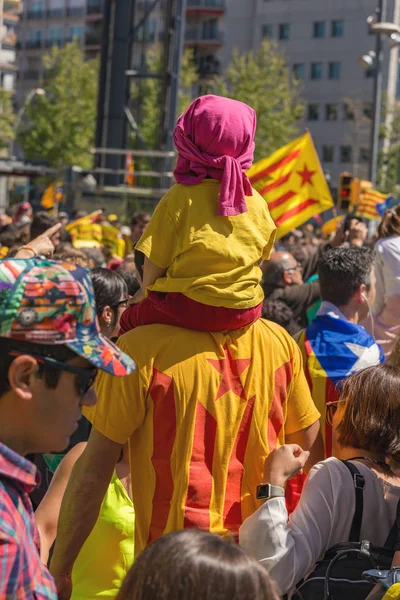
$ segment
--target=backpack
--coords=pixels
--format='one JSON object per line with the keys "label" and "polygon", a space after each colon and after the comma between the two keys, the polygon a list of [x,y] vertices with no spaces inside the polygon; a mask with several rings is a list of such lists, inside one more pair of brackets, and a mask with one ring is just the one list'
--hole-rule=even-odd
{"label": "backpack", "polygon": [[396,519],[383,548],[375,546],[368,541],[360,541],[360,534],[363,512],[363,493],[365,485],[365,479],[354,464],[346,461],[342,461],[351,473],[355,488],[355,510],[348,542],[337,544],[329,549],[322,560],[318,562],[311,574],[297,585],[291,600],[365,600],[375,585],[363,579],[362,572],[371,569],[390,569],[394,553],[394,549],[400,527],[400,500],[398,504]]}

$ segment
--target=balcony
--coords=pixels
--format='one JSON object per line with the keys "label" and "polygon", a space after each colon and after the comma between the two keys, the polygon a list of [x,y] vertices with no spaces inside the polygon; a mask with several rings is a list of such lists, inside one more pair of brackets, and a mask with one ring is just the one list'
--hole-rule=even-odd
{"label": "balcony", "polygon": [[85,38],[85,46],[87,47],[91,47],[91,49],[100,49],[101,47],[102,40],[100,35],[95,33],[86,33]]}
{"label": "balcony", "polygon": [[46,40],[45,43],[45,47],[48,48],[52,48],[53,46],[62,47],[64,43],[64,41],[60,39],[55,39],[53,40]]}
{"label": "balcony", "polygon": [[67,16],[72,17],[80,17],[85,15],[86,13],[85,8],[83,7],[71,7],[67,9]]}
{"label": "balcony", "polygon": [[185,34],[185,46],[214,47],[220,47],[223,43],[224,36],[222,31],[214,31],[200,30],[198,27],[193,29],[186,29]]}
{"label": "balcony", "polygon": [[40,20],[46,17],[46,11],[44,10],[39,10],[41,11],[36,10],[34,11],[27,11],[26,16],[27,19],[30,20]]}
{"label": "balcony", "polygon": [[40,71],[38,70],[31,69],[24,72],[23,73],[23,79],[26,80],[39,80],[40,76]]}
{"label": "balcony", "polygon": [[56,9],[49,9],[47,12],[47,17],[48,19],[59,18],[63,18],[65,15],[65,9],[63,8],[60,8]]}
{"label": "balcony", "polygon": [[221,63],[217,58],[213,57],[200,57],[200,59],[196,61],[197,68],[200,76],[203,77],[219,75],[221,72]]}
{"label": "balcony", "polygon": [[187,16],[204,15],[218,16],[222,16],[225,12],[226,8],[226,0],[187,0],[186,14]]}
{"label": "balcony", "polygon": [[26,40],[25,47],[27,49],[39,49],[43,47],[43,41],[41,40],[28,40],[27,42]]}
{"label": "balcony", "polygon": [[94,1],[89,0],[87,6],[86,14],[88,15],[95,16],[102,16],[104,11],[104,2],[96,0]]}

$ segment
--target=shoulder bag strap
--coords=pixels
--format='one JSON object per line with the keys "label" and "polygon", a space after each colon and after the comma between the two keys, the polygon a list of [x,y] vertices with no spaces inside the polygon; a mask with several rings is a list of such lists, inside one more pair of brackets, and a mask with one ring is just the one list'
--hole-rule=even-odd
{"label": "shoulder bag strap", "polygon": [[343,460],[342,462],[349,470],[353,480],[355,488],[355,510],[351,527],[349,539],[349,542],[360,542],[360,536],[363,512],[363,493],[365,485],[365,479],[354,464],[348,461]]}

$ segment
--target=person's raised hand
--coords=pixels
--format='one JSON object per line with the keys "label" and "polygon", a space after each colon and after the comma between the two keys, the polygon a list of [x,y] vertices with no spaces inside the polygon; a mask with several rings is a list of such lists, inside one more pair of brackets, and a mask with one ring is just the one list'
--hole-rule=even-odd
{"label": "person's raised hand", "polygon": [[310,453],[306,451],[296,444],[288,444],[278,447],[270,453],[265,462],[264,469],[264,482],[277,486],[284,487],[286,482],[297,474],[305,465],[309,457]]}
{"label": "person's raised hand", "polygon": [[368,234],[368,229],[365,223],[357,220],[353,218],[350,222],[349,228],[348,239],[350,244],[361,247],[366,239]]}
{"label": "person's raised hand", "polygon": [[42,234],[21,248],[15,256],[15,258],[31,258],[37,255],[43,255],[48,258],[52,258],[55,248],[52,239],[62,226],[61,223],[57,223]]}

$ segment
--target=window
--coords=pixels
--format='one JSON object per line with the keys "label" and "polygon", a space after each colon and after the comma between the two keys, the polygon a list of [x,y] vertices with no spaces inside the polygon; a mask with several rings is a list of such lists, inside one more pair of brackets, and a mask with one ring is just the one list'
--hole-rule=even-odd
{"label": "window", "polygon": [[43,34],[42,30],[31,30],[29,33],[29,40],[32,42],[41,42],[43,35]]}
{"label": "window", "polygon": [[278,34],[279,40],[289,40],[290,36],[290,24],[284,23],[283,24],[279,24],[279,30],[278,28],[279,33]]}
{"label": "window", "polygon": [[64,34],[64,28],[62,27],[54,27],[49,29],[48,36],[49,41],[51,41],[58,42],[63,40]]}
{"label": "window", "polygon": [[319,105],[317,104],[308,104],[308,115],[307,117],[309,121],[315,121],[319,120]]}
{"label": "window", "polygon": [[32,15],[41,16],[44,14],[45,8],[44,1],[33,1],[31,5],[31,11],[30,11]]}
{"label": "window", "polygon": [[363,114],[366,118],[371,119],[372,119],[373,115],[373,104],[368,102],[363,104]]}
{"label": "window", "polygon": [[325,36],[325,22],[323,21],[318,21],[313,23],[313,37],[316,38],[324,38]]}
{"label": "window", "polygon": [[329,63],[328,72],[328,78],[332,80],[336,80],[340,79],[341,75],[341,63],[339,62],[331,62]]}
{"label": "window", "polygon": [[337,104],[328,103],[325,107],[325,119],[328,121],[333,121],[337,120],[338,114],[338,106]]}
{"label": "window", "polygon": [[70,33],[70,38],[73,39],[77,39],[79,40],[83,38],[85,29],[83,25],[74,25],[76,26],[71,26],[69,31]]}
{"label": "window", "polygon": [[261,30],[261,34],[262,38],[272,38],[273,36],[273,26],[270,24],[263,24]]}
{"label": "window", "polygon": [[323,67],[322,63],[311,63],[310,75],[310,79],[315,80],[317,80],[322,79]]}
{"label": "window", "polygon": [[298,63],[293,65],[293,75],[298,79],[305,79],[305,67],[304,63]]}
{"label": "window", "polygon": [[218,38],[218,20],[216,19],[210,19],[206,21],[203,21],[203,34],[202,39],[205,40],[217,40]]}
{"label": "window", "polygon": [[330,145],[324,145],[322,148],[322,161],[325,163],[330,163],[334,162],[334,146]]}
{"label": "window", "polygon": [[359,158],[360,162],[369,162],[370,160],[370,148],[362,147],[361,146],[360,151]]}
{"label": "window", "polygon": [[338,38],[339,37],[343,37],[344,29],[344,21],[342,20],[333,20],[331,23],[331,36],[334,37]]}
{"label": "window", "polygon": [[340,162],[343,163],[351,163],[352,161],[352,157],[353,151],[352,146],[341,146],[340,149]]}
{"label": "window", "polygon": [[353,109],[349,103],[344,103],[343,106],[343,116],[344,120],[354,120],[355,117]]}

